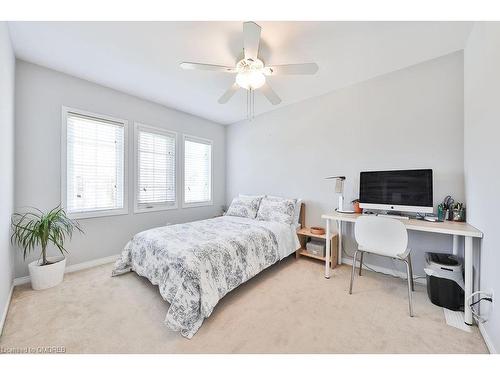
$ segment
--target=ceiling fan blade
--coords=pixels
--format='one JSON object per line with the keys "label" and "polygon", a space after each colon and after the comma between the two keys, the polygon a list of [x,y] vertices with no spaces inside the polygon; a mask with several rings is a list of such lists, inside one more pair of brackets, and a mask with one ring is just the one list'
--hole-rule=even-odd
{"label": "ceiling fan blade", "polygon": [[223,104],[227,103],[230,99],[236,92],[239,88],[239,85],[235,83],[219,98],[218,102],[219,104]]}
{"label": "ceiling fan blade", "polygon": [[258,53],[260,40],[261,28],[260,26],[253,22],[244,22],[243,25],[243,41],[244,55],[245,59],[250,59],[254,61],[258,58]]}
{"label": "ceiling fan blade", "polygon": [[264,74],[269,75],[310,75],[314,74],[318,71],[319,67],[316,63],[306,63],[302,64],[295,64],[279,65],[269,66],[264,68]]}
{"label": "ceiling fan blade", "polygon": [[274,105],[280,104],[281,103],[281,99],[275,92],[267,82],[260,88],[260,89],[267,99]]}
{"label": "ceiling fan blade", "polygon": [[230,67],[218,65],[206,64],[190,62],[182,62],[180,65],[181,68],[187,70],[201,70],[216,71],[230,73],[236,73],[236,69],[234,67]]}

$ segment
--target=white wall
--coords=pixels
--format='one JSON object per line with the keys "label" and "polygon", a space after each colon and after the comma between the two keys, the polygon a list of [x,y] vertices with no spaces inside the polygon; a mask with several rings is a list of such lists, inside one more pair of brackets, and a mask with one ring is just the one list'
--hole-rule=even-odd
{"label": "white wall", "polygon": [[0,182],[0,301],[0,331],[2,329],[11,288],[13,276],[13,253],[10,244],[10,217],[13,211],[14,197],[14,96],[15,60],[12,49],[8,30],[6,22],[0,22]]}
{"label": "white wall", "polygon": [[[256,117],[253,121],[237,123],[228,127],[226,136],[227,148],[227,203],[238,193],[263,193],[304,198],[306,205],[306,225],[324,225],[319,215],[336,207],[333,182],[323,180],[328,175],[346,175],[346,201],[357,197],[359,172],[365,170],[432,168],[434,172],[434,199],[435,205],[449,193],[459,200],[464,200],[463,151],[463,53],[459,52],[392,73]],[[414,266],[417,274],[423,275],[423,251],[451,251],[451,237],[444,235],[440,236],[414,233],[410,237],[410,245],[415,249]],[[371,263],[393,268],[393,264],[379,259],[366,259]],[[352,240],[346,244],[350,254],[355,250]]]}
{"label": "white wall", "polygon": [[[500,201],[497,196],[500,191],[500,177],[498,164],[500,160],[498,145],[500,138],[500,111],[499,98],[500,76],[500,22],[477,22],[471,33],[465,50],[464,65],[465,83],[464,87],[465,107],[465,150],[464,159],[466,195],[468,207],[468,221],[485,233],[480,248],[480,290],[495,290],[497,301],[500,291],[500,240],[499,223]],[[500,350],[500,308],[496,307],[489,320],[484,326],[488,337],[496,350]],[[482,303],[482,313],[488,308],[487,303]]]}
{"label": "white wall", "polygon": [[[16,72],[16,110],[15,173],[16,193],[15,206],[17,210],[27,206],[33,206],[42,209],[49,209],[59,204],[61,199],[60,182],[60,163],[61,106],[67,106],[129,120],[129,150],[133,150],[133,125],[135,121],[176,131],[180,134],[185,133],[211,139],[214,143],[213,152],[214,205],[209,207],[190,208],[139,214],[133,214],[133,157],[129,152],[129,215],[87,219],[81,220],[85,235],[76,234],[68,245],[70,253],[68,257],[69,264],[74,264],[119,253],[128,240],[137,232],[169,222],[176,223],[211,217],[220,211],[225,199],[225,131],[223,126],[180,112],[83,80],[32,64],[18,60]],[[27,264],[19,254],[16,260],[15,277],[27,275]]]}

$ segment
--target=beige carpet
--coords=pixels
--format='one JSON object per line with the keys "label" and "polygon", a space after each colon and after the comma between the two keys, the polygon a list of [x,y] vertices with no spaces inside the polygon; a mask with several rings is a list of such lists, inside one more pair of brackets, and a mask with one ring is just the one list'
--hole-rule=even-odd
{"label": "beige carpet", "polygon": [[84,353],[486,353],[487,349],[476,326],[470,334],[446,325],[442,309],[431,304],[428,300],[423,286],[417,284],[414,302],[415,318],[410,318],[407,313],[406,283],[402,280],[365,271],[361,278],[356,277],[353,296],[347,294],[350,268],[345,266],[336,269],[329,281],[324,278],[322,264],[313,260],[289,258],[267,270],[225,297],[191,340],[186,339],[164,326],[163,322],[168,306],[162,299],[156,287],[132,273],[111,279],[112,264],[65,275],[64,283],[46,291],[33,291],[28,284],[15,288],[0,346],[4,348],[19,347],[64,346],[67,352]]}

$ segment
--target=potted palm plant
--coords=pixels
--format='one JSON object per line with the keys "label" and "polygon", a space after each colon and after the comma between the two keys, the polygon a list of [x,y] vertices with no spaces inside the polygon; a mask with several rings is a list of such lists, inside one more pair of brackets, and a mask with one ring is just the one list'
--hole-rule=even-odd
{"label": "potted palm plant", "polygon": [[[37,209],[23,213],[14,213],[12,216],[12,232],[11,241],[22,249],[24,259],[35,248],[40,247],[41,251],[39,259],[32,262],[28,265],[32,288],[36,290],[46,289],[57,285],[63,281],[66,262],[64,243],[66,239],[71,237],[75,229],[83,233],[78,222],[67,217],[66,212],[59,206],[47,212],[43,212]],[[61,256],[53,257],[47,257],[47,245],[52,244],[60,251]]]}

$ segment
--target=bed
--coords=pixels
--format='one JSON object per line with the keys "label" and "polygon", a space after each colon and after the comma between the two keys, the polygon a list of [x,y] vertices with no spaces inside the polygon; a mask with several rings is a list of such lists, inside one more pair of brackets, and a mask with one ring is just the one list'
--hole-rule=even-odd
{"label": "bed", "polygon": [[[138,233],[128,242],[114,268],[113,277],[132,271],[147,278],[154,285],[158,285],[161,296],[170,304],[164,323],[171,329],[180,332],[183,337],[190,338],[198,331],[204,320],[210,316],[217,303],[228,293],[260,272],[296,251],[300,246],[296,233],[296,223],[289,224],[234,216],[222,216],[217,218],[155,228]],[[304,210],[303,203],[299,209]]]}

